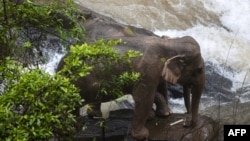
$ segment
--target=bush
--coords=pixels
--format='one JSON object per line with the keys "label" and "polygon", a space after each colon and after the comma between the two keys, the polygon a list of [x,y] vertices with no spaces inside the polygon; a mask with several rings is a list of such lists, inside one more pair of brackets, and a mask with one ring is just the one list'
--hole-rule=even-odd
{"label": "bush", "polygon": [[[98,40],[92,44],[83,43],[85,44],[71,46],[70,52],[64,59],[65,64],[61,70],[57,73],[67,77],[73,81],[74,81],[82,77],[85,77],[91,73],[92,75],[97,77],[102,76],[108,76],[112,73],[111,78],[102,81],[100,87],[100,93],[102,94],[111,95],[114,99],[119,97],[124,94],[123,91],[125,87],[129,87],[136,83],[140,76],[140,73],[132,71],[131,64],[132,59],[138,57],[142,55],[140,52],[131,50],[128,51],[123,54],[121,54],[116,50],[112,47],[118,44],[123,43],[121,40],[107,40],[109,41],[102,40]],[[116,72],[115,68],[125,66],[126,70],[118,74]],[[117,67],[117,64],[122,65]]]}
{"label": "bush", "polygon": [[[80,15],[76,6],[72,0],[66,0],[65,2],[57,1],[49,3],[46,5],[38,4],[30,0],[24,0],[24,2],[19,4],[14,3],[9,0],[1,0],[0,3],[0,60],[8,56],[15,57],[16,61],[20,59],[24,53],[29,52],[26,54],[35,54],[32,56],[40,56],[37,54],[43,50],[38,47],[43,47],[43,41],[49,35],[57,38],[65,43],[79,42],[83,37],[84,30],[83,25],[80,24],[84,21],[84,16]],[[32,49],[36,48],[36,52]]]}
{"label": "bush", "polygon": [[59,139],[66,140],[67,138],[71,139],[74,134],[75,115],[73,115],[73,110],[74,112],[76,106],[80,105],[82,101],[78,93],[78,89],[74,87],[67,78],[57,75],[52,76],[40,70],[37,69],[29,71],[27,70],[22,70],[22,74],[9,88],[5,90],[4,94],[0,96],[0,122],[0,136],[2,140],[48,140],[53,137]]}

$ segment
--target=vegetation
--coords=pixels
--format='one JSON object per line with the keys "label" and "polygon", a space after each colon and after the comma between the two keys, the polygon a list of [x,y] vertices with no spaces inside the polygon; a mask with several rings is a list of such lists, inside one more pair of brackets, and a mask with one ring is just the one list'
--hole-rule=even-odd
{"label": "vegetation", "polygon": [[29,0],[25,1],[22,3],[18,4],[9,0],[1,0],[0,3],[0,59],[1,59],[7,56],[11,56],[20,59],[27,51],[29,55],[30,54],[35,54],[33,48],[36,48],[36,52],[42,51],[40,47],[42,43],[39,41],[44,39],[49,34],[59,38],[61,40],[67,42],[71,40],[78,41],[82,38],[84,29],[79,23],[80,20],[83,20],[83,17],[77,13],[77,9],[74,5],[73,0],[67,0],[64,2],[56,2],[50,3],[46,5],[39,5]]}
{"label": "vegetation", "polygon": [[103,80],[100,87],[100,93],[112,95],[113,98],[117,98],[123,94],[123,88],[135,84],[140,77],[140,73],[134,72],[127,66],[131,65],[131,59],[143,55],[136,51],[130,50],[126,52],[122,55],[117,51],[113,49],[113,46],[118,44],[122,42],[121,40],[111,40],[107,41],[99,40],[92,44],[85,43],[80,45],[76,45],[71,47],[69,55],[64,59],[65,65],[63,69],[58,73],[67,77],[73,81],[81,77],[85,77],[91,73],[97,77],[109,76],[110,72],[114,72],[117,67],[118,63],[120,68],[125,65],[126,68],[128,68],[127,71],[122,72],[118,74],[113,73],[110,78]]}
{"label": "vegetation", "polygon": [[73,86],[67,78],[57,75],[52,76],[38,69],[30,70],[26,70],[22,67],[22,71],[19,71],[20,75],[15,81],[17,81],[13,83],[9,83],[9,87],[5,90],[4,94],[0,96],[0,121],[1,119],[0,128],[0,135],[2,140],[48,140],[53,137],[59,139],[65,140],[68,138],[72,138],[72,134],[74,133],[75,115],[73,115],[73,111],[76,106],[80,105],[82,101],[78,93],[78,89]]}
{"label": "vegetation", "polygon": [[[130,64],[131,59],[140,55],[138,52],[130,51],[121,55],[111,47],[122,42],[120,41],[98,41],[92,44],[81,43],[84,35],[84,30],[81,23],[84,19],[74,5],[72,0],[68,0],[44,4],[38,4],[30,0],[24,1],[21,4],[14,0],[1,0],[0,3],[0,121],[0,138],[7,141],[16,140],[24,141],[39,140],[48,140],[52,138],[59,140],[72,140],[75,130],[76,118],[74,114],[75,107],[81,105],[83,101],[79,95],[79,90],[69,82],[80,77],[85,77],[94,71],[96,64],[101,64],[106,67],[98,73],[113,71],[112,70],[114,63],[123,63]],[[65,60],[66,64],[64,69],[61,72],[54,75],[50,75],[42,70],[33,66],[32,69],[25,66],[33,62],[21,61],[30,57],[31,60],[38,56],[43,60],[45,56],[39,55],[43,48],[41,40],[45,40],[48,35],[55,37],[65,45],[75,44],[71,46],[70,54]],[[113,75],[111,81],[103,81],[101,91],[106,94],[116,94],[120,95],[122,92],[122,87],[137,81],[141,74],[132,71],[128,71],[118,75]],[[113,88],[109,86],[118,86]]]}
{"label": "vegetation", "polygon": [[[76,26],[82,18],[77,17],[75,13],[77,10],[73,5],[72,1],[68,0],[64,3],[54,2],[47,5],[39,5],[31,1],[25,1],[21,3],[14,3],[17,1],[1,0],[0,3],[0,95],[0,121],[0,136],[1,140],[18,140],[22,141],[39,140],[48,140],[52,138],[63,140],[72,139],[75,129],[75,116],[73,113],[75,107],[80,105],[83,101],[80,97],[77,88],[71,84],[69,79],[60,75],[50,75],[34,67],[31,69],[24,68],[24,63],[19,61],[24,57],[27,58],[27,53],[33,59],[42,48],[39,41],[44,39],[48,35],[52,35],[56,37],[60,40],[65,43],[69,42],[68,39],[72,40],[76,43],[80,41],[84,31],[81,25]],[[38,57],[43,58],[43,56]]]}

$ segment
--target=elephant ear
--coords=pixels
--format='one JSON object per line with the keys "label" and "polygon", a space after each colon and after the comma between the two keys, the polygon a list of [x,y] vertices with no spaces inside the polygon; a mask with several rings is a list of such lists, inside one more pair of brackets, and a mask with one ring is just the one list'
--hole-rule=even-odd
{"label": "elephant ear", "polygon": [[162,75],[166,81],[170,82],[174,84],[177,82],[181,75],[182,69],[183,71],[184,66],[182,65],[184,61],[183,60],[184,55],[178,55],[176,56],[175,56],[169,59],[165,62],[164,67],[162,73]]}

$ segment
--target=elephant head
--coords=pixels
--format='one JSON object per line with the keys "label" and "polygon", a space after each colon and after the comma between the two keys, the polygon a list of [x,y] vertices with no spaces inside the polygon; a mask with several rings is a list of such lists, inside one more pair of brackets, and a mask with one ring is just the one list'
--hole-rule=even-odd
{"label": "elephant head", "polygon": [[[187,124],[188,125],[193,124],[194,126],[196,119],[197,121],[198,113],[199,102],[204,85],[205,81],[205,77],[204,62],[200,52],[200,49],[198,43],[192,38],[187,36],[180,38],[173,39],[171,40],[176,41],[183,45],[183,47],[179,48],[180,46],[175,43],[173,44],[169,41],[174,50],[177,54],[178,55],[171,56],[164,64],[162,75],[166,81],[175,84],[175,83],[179,83],[183,85],[184,91],[184,100],[187,111],[187,113],[192,113],[192,118],[193,116],[192,122]],[[190,106],[190,93],[192,93],[192,106]]]}

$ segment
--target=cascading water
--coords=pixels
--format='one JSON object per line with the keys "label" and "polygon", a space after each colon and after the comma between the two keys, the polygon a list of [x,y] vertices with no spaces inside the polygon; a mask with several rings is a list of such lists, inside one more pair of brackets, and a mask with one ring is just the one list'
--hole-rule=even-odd
{"label": "cascading water", "polygon": [[[213,62],[214,64],[230,66],[238,74],[233,76],[229,73],[222,71],[228,77],[235,82],[241,83],[243,81],[246,74],[250,68],[248,52],[250,52],[248,45],[250,42],[250,29],[248,25],[250,24],[250,15],[248,14],[250,11],[250,4],[246,1],[235,0],[229,2],[225,0],[196,0],[198,1],[190,0],[156,0],[152,1],[140,0],[125,0],[127,1],[119,0],[74,0],[79,4],[81,4],[95,11],[113,18],[119,22],[145,28],[155,32],[157,35],[166,35],[171,37],[175,37],[187,35],[193,36],[199,43],[201,47],[202,55],[204,56],[205,60]],[[250,72],[245,80],[249,85],[250,81]],[[235,88],[239,87],[236,83]]]}
{"label": "cascading water", "polygon": [[[248,107],[250,99],[250,58],[248,54],[250,51],[249,43],[250,45],[250,3],[246,0],[235,0],[233,1],[223,0],[150,0],[85,0],[75,0],[75,2],[89,8],[94,11],[113,18],[114,19],[119,22],[149,29],[158,35],[166,35],[172,37],[176,37],[188,35],[193,36],[200,44],[202,54],[207,64],[212,65],[213,71],[230,80],[233,82],[230,90],[232,94],[223,93],[224,97],[228,97],[229,100],[225,102],[220,100],[220,92],[216,93],[212,95],[204,94],[201,103],[201,111],[205,113],[209,112],[213,117],[218,118],[212,115],[217,115],[217,113],[213,113],[214,109],[218,109],[217,105],[228,113],[230,113],[230,110],[235,108],[235,104],[244,104],[243,111],[238,110],[239,115],[244,114],[239,112],[244,112],[250,109]],[[172,110],[175,112],[185,112],[183,101],[183,99],[171,99]],[[55,66],[63,55],[53,55],[49,64],[44,64],[46,70],[53,73]],[[244,121],[238,121],[246,124],[250,124],[250,116],[247,116]],[[226,108],[222,107],[227,104]],[[219,114],[223,114],[222,110]],[[221,116],[228,116],[226,115],[218,115]],[[223,85],[218,87],[224,87]]]}

